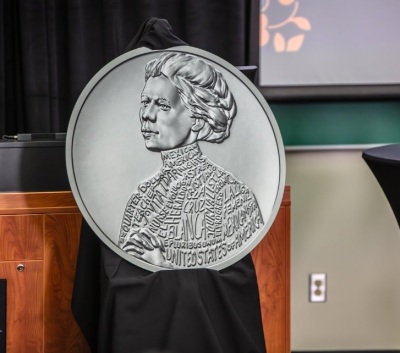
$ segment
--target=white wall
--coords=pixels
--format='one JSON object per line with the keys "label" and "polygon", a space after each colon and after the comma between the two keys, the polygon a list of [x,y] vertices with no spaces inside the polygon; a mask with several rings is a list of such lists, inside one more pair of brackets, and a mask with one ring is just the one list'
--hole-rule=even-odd
{"label": "white wall", "polygon": [[[390,207],[377,181],[361,156],[362,151],[287,152],[287,184],[291,185],[292,195],[292,333],[292,350],[347,350],[400,349],[400,230]],[[313,272],[326,272],[328,281],[327,302],[322,304],[308,303],[308,275]]]}

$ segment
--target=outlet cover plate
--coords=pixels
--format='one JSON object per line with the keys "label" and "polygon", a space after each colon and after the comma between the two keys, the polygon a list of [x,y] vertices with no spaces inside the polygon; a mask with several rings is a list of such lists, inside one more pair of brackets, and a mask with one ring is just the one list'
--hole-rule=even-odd
{"label": "outlet cover plate", "polygon": [[327,301],[327,274],[325,273],[311,273],[309,276],[309,301],[312,303],[323,303]]}

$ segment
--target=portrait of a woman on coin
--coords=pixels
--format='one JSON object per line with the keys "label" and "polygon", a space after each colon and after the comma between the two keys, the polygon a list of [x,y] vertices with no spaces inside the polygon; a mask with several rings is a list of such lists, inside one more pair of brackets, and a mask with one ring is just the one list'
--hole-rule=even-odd
{"label": "portrait of a woman on coin", "polygon": [[137,189],[128,201],[123,215],[118,246],[127,253],[150,264],[165,268],[193,268],[206,267],[223,259],[233,252],[238,251],[264,224],[256,198],[250,189],[232,174],[214,163],[202,154],[197,141],[221,143],[229,137],[231,125],[237,110],[235,100],[222,74],[210,64],[194,55],[178,52],[166,52],[146,64],[145,71],[145,83],[141,96],[141,106],[139,114],[142,134],[147,151],[161,153],[162,167],[157,174],[140,183]]}

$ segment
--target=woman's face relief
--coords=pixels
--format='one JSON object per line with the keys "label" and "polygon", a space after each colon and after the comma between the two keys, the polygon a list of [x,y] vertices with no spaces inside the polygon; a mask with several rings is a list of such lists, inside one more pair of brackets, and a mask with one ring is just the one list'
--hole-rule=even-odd
{"label": "woman's face relief", "polygon": [[177,148],[195,142],[197,134],[192,129],[195,119],[191,118],[189,112],[184,105],[177,90],[165,76],[161,75],[154,77],[150,77],[147,81],[141,95],[141,104],[140,113],[141,131],[145,142],[146,148],[152,151],[162,151]]}

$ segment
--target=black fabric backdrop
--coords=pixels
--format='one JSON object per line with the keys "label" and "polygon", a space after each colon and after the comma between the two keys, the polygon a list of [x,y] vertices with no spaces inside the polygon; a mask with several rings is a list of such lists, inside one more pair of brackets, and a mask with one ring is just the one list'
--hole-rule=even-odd
{"label": "black fabric backdrop", "polygon": [[123,53],[128,44],[145,20],[152,17],[167,19],[177,36],[190,45],[209,51],[225,59],[234,65],[249,65],[248,56],[249,13],[254,0],[73,0],[0,0],[0,136],[26,132],[66,132],[70,115],[80,93],[92,76],[103,66],[111,60]]}
{"label": "black fabric backdrop", "polygon": [[[254,0],[96,0],[0,0],[0,135],[27,132],[65,132],[74,104],[85,85],[103,65],[128,50],[145,44],[149,37],[153,49],[174,46],[181,39],[190,45],[210,51],[235,65],[248,65],[248,35],[250,6],[254,6]],[[265,353],[265,344],[262,329],[257,283],[253,264],[249,256],[223,271],[200,270],[162,271],[152,274],[128,263],[104,246],[84,222],[82,231],[73,301],[73,312],[94,353],[156,352],[227,353]],[[176,36],[169,36],[166,43],[163,35],[154,37],[148,32],[144,43],[141,25],[150,17],[165,18],[170,23]]]}

